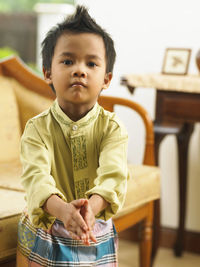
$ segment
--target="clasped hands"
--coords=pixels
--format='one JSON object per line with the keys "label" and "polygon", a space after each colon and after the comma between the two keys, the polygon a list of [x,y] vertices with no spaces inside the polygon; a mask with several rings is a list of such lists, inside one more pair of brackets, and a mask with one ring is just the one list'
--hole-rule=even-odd
{"label": "clasped hands", "polygon": [[95,236],[92,231],[95,223],[95,216],[90,205],[89,201],[86,199],[77,199],[79,200],[74,200],[69,203],[66,203],[65,208],[65,212],[63,212],[62,217],[62,221],[64,225],[64,226],[68,231],[72,239],[78,240],[82,240],[85,245],[90,245],[90,240],[91,240],[96,243],[96,239]]}
{"label": "clasped hands", "polygon": [[94,227],[95,223],[95,217],[98,213],[106,208],[109,204],[104,198],[97,194],[94,194],[90,196],[89,200],[85,199],[81,199],[70,201],[72,202],[67,203],[63,200],[57,195],[53,194],[47,200],[44,204],[43,209],[48,213],[62,221],[64,225],[65,229],[67,229],[71,237],[76,240],[82,240],[85,245],[90,245],[90,240],[96,243],[96,239],[92,231]]}

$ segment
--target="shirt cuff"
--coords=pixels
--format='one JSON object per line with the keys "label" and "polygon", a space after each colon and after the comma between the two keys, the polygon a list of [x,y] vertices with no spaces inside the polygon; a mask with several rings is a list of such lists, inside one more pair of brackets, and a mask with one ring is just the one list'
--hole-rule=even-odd
{"label": "shirt cuff", "polygon": [[103,189],[97,186],[93,188],[85,193],[85,194],[88,199],[91,195],[96,194],[100,195],[106,201],[110,204],[103,210],[98,214],[97,213],[96,218],[105,220],[106,221],[114,216],[121,208],[124,202],[125,198],[125,194],[119,194],[118,196],[116,192],[112,192],[109,190]]}
{"label": "shirt cuff", "polygon": [[43,206],[48,198],[52,195],[56,195],[60,197],[62,200],[67,202],[66,198],[64,196],[59,190],[54,187],[45,185],[45,189],[41,186],[39,191],[33,193],[29,200],[28,201],[28,205],[29,217],[31,221],[36,228],[41,228],[45,230],[49,229],[52,225],[54,222],[56,218],[45,211],[44,212]]}

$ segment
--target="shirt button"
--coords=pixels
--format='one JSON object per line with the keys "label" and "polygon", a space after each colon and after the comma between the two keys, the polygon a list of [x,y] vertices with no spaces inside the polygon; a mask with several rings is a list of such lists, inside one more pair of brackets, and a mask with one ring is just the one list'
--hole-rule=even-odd
{"label": "shirt button", "polygon": [[75,131],[79,128],[78,127],[77,125],[73,125],[72,128],[73,131]]}

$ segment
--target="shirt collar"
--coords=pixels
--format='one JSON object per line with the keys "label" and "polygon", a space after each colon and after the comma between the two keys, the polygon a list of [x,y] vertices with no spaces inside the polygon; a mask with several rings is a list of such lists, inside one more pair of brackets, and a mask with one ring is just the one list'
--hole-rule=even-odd
{"label": "shirt collar", "polygon": [[54,116],[58,122],[67,125],[76,124],[80,126],[80,127],[88,124],[92,121],[98,116],[100,109],[100,107],[98,103],[96,103],[92,109],[82,118],[79,120],[75,122],[68,117],[63,111],[60,107],[58,103],[57,99],[56,99],[53,104],[51,108],[51,110]]}

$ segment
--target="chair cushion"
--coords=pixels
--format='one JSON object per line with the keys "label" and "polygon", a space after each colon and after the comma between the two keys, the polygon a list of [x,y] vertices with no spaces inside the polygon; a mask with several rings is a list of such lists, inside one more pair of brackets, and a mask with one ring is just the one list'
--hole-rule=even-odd
{"label": "chair cushion", "polygon": [[24,191],[22,186],[20,182],[20,178],[22,170],[22,167],[20,162],[19,159],[17,160],[15,160],[7,162],[0,162],[0,188],[9,189],[11,189],[17,191]]}
{"label": "chair cushion", "polygon": [[161,198],[160,197],[160,171],[158,167],[147,166],[143,165],[133,166],[135,165],[129,165],[129,168],[130,178],[128,181],[127,192],[125,202],[123,207],[114,217],[114,218],[118,218],[133,211],[140,206],[144,205],[144,204],[153,200]]}
{"label": "chair cushion", "polygon": [[19,147],[21,132],[21,128],[18,109],[17,102],[16,100],[14,91],[10,82],[10,79],[2,76],[0,76],[0,126],[1,124],[0,131],[0,152],[1,150],[0,157],[0,162],[3,161],[11,160],[15,159],[20,156],[19,155]]}
{"label": "chair cushion", "polygon": [[17,191],[5,189],[0,188],[0,203],[2,203],[4,204],[0,206],[0,221],[1,221],[6,218],[14,216],[21,214],[21,213],[26,206],[26,203],[24,198],[26,193]]}
{"label": "chair cushion", "polygon": [[15,256],[17,244],[17,227],[21,212],[22,212],[25,207],[24,193],[22,192],[14,191],[12,190],[0,189],[0,203],[4,203],[0,205],[0,241],[1,239],[0,246],[0,262],[5,260],[10,259]]}

